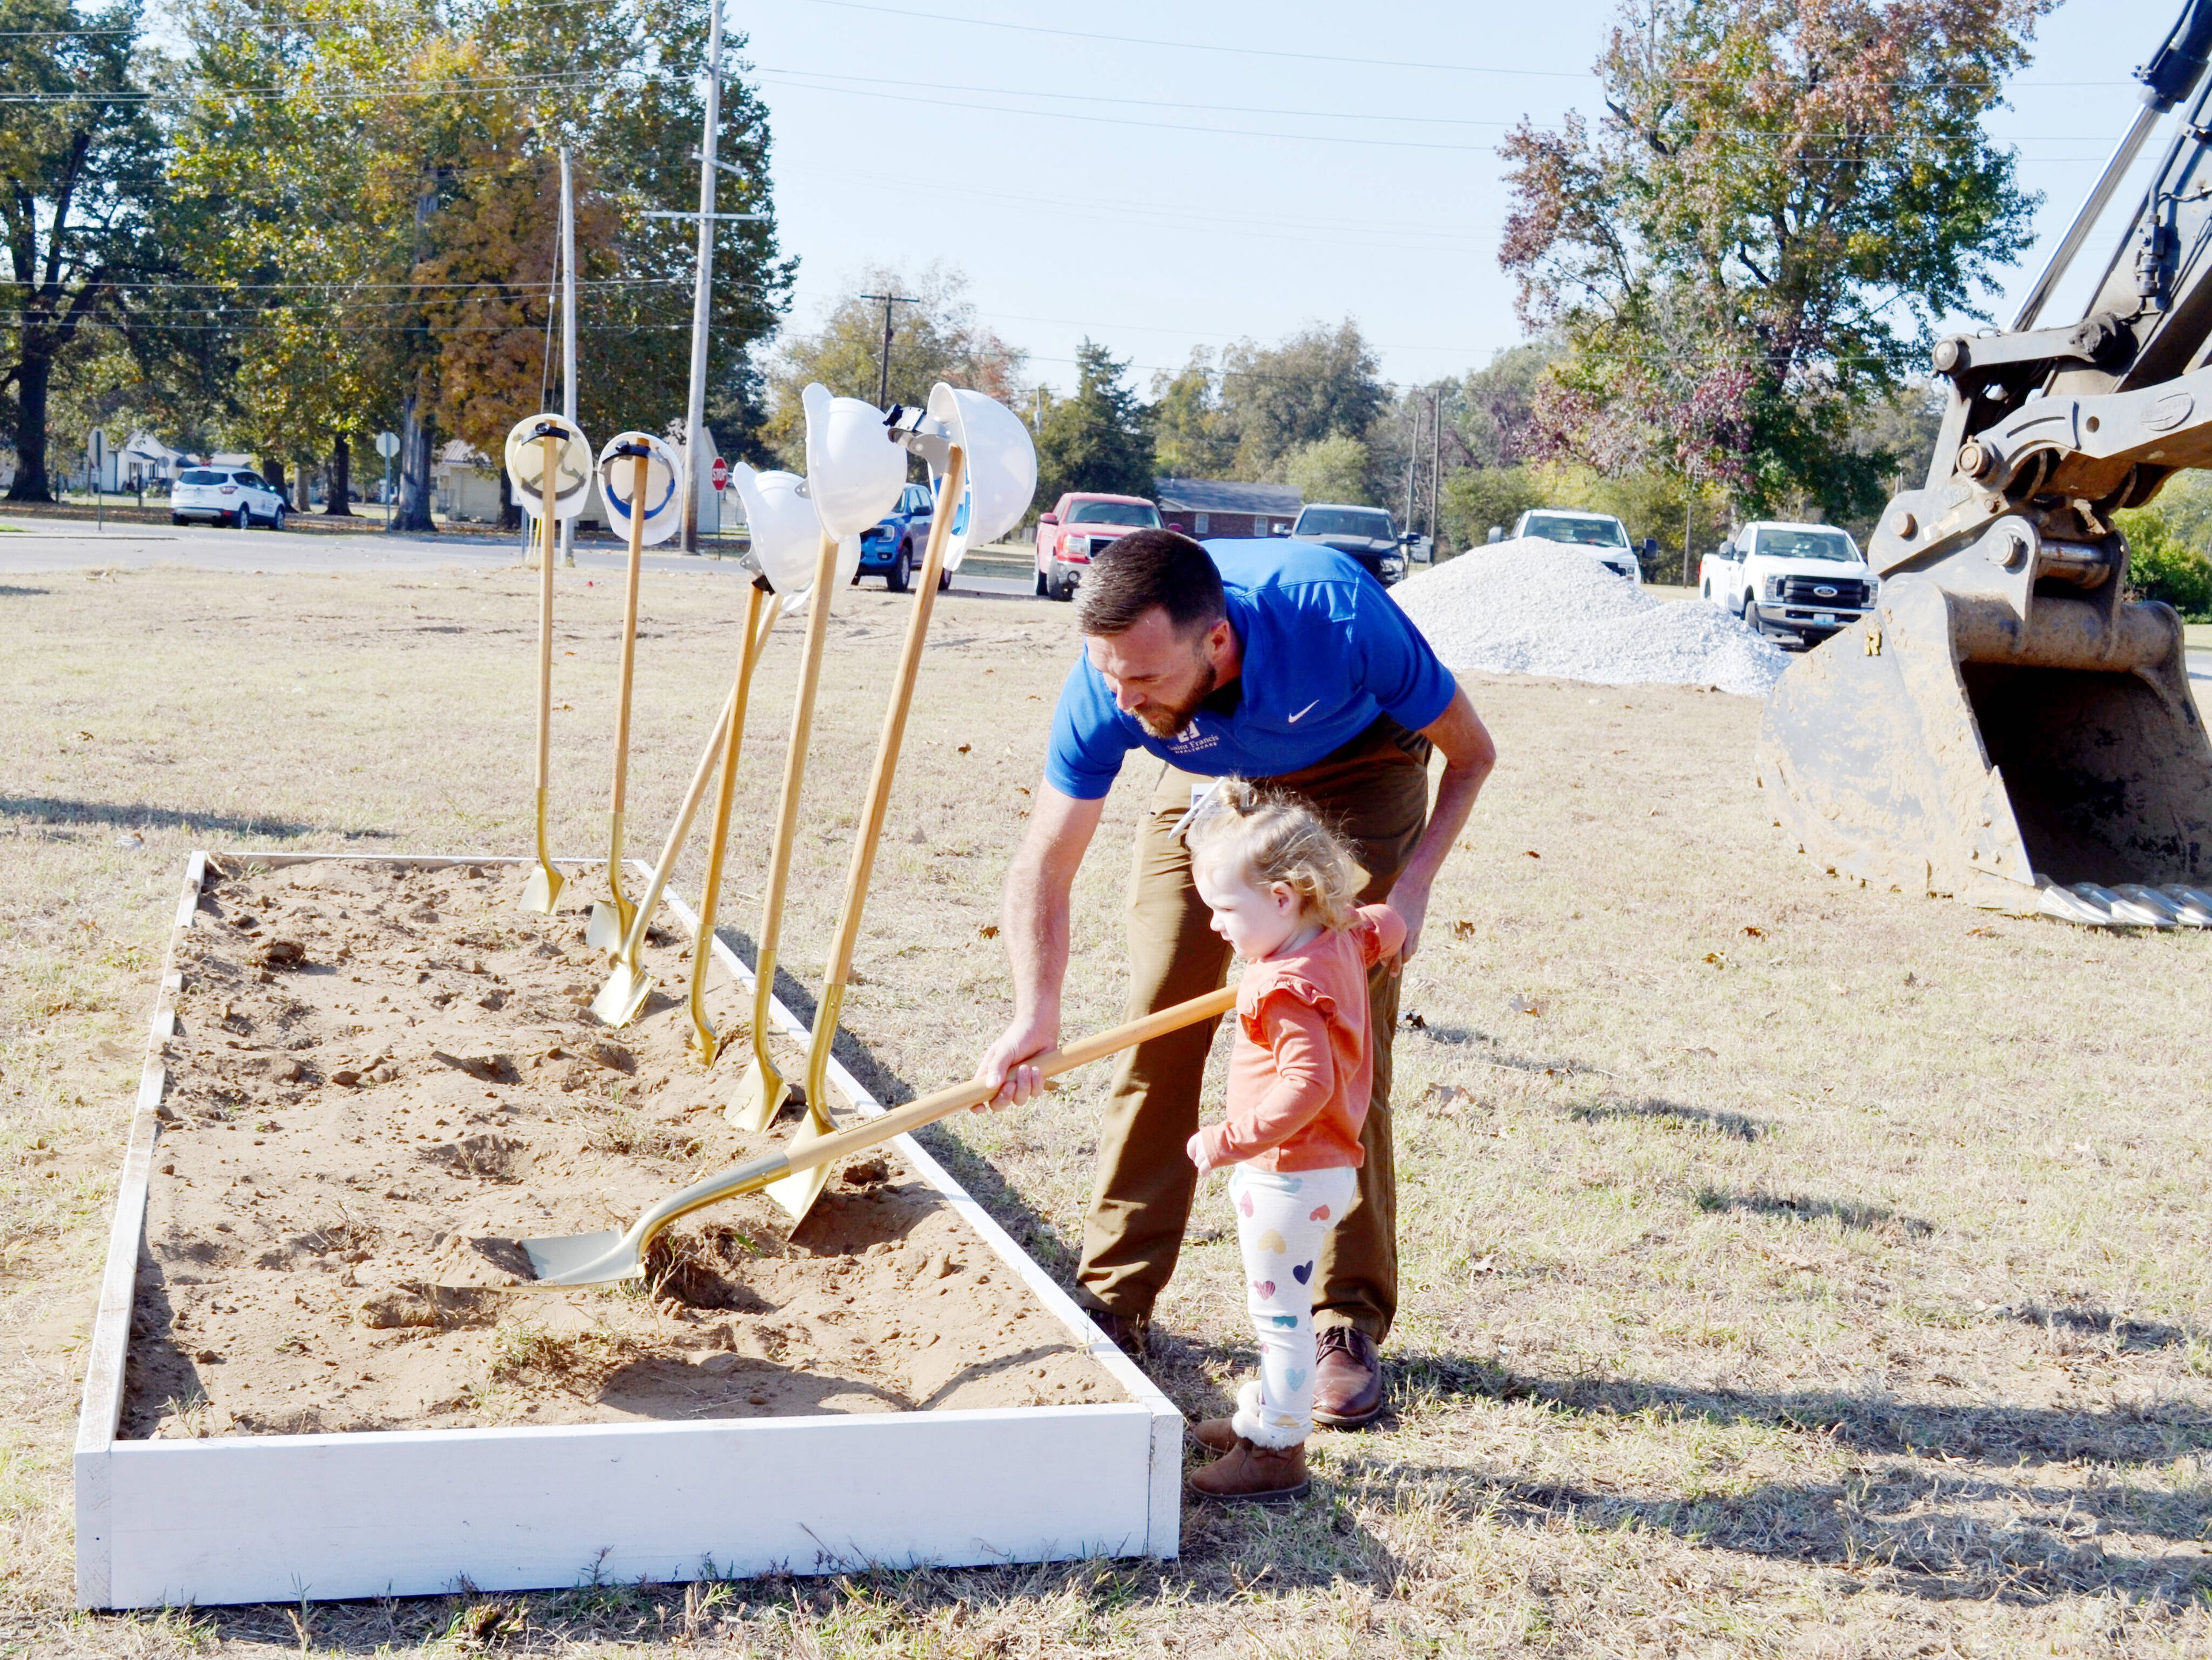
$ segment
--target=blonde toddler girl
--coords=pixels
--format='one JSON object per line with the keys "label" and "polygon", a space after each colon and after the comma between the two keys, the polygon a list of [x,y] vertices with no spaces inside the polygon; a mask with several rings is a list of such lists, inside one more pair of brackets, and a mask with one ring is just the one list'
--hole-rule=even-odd
{"label": "blonde toddler girl", "polygon": [[1261,1353],[1260,1377],[1243,1384],[1233,1416],[1199,1424],[1194,1438],[1223,1455],[1190,1478],[1198,1499],[1285,1502],[1308,1492],[1304,1446],[1311,1432],[1316,1360],[1311,1286],[1323,1240],[1354,1197],[1371,1075],[1367,968],[1401,951],[1406,925],[1388,906],[1355,903],[1360,875],[1345,843],[1305,806],[1237,779],[1223,781],[1188,830],[1194,881],[1216,931],[1243,958],[1224,1120],[1200,1128],[1187,1150],[1201,1173],[1229,1164],[1249,1307]]}

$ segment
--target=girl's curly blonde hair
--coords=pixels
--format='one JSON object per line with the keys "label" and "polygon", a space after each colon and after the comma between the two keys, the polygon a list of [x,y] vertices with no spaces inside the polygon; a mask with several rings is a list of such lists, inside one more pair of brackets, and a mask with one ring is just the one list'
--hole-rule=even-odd
{"label": "girl's curly blonde hair", "polygon": [[1311,914],[1329,931],[1351,926],[1362,877],[1349,848],[1340,836],[1304,805],[1285,794],[1237,778],[1224,778],[1192,821],[1186,839],[1194,858],[1239,860],[1259,886],[1284,882],[1301,897]]}

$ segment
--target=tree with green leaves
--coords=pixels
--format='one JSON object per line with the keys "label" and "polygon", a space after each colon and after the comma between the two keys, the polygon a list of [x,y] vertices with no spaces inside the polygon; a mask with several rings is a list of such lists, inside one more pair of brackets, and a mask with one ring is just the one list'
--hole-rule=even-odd
{"label": "tree with green leaves", "polygon": [[1550,131],[1524,121],[1504,142],[1514,204],[1499,258],[1518,281],[1522,320],[1564,337],[1570,355],[1548,372],[1536,410],[1540,450],[1614,476],[1656,468],[1689,481],[1722,482],[1753,512],[1817,505],[1844,517],[1880,499],[1892,469],[1888,457],[1856,452],[1848,440],[1855,411],[1891,395],[1931,344],[1937,319],[1964,311],[2029,241],[2032,199],[2016,183],[2014,160],[1982,127],[2051,0],[1634,0],[1597,65],[1607,112],[1595,134],[1578,116]]}
{"label": "tree with green leaves", "polygon": [[1239,477],[1252,480],[1280,479],[1285,459],[1297,448],[1335,436],[1367,442],[1370,429],[1390,401],[1380,376],[1379,357],[1349,318],[1334,328],[1316,324],[1264,349],[1249,339],[1234,343],[1223,354],[1219,392],[1225,425],[1237,435],[1236,465]]}
{"label": "tree with green leaves", "polygon": [[108,331],[130,331],[157,313],[177,272],[164,244],[167,204],[161,128],[151,112],[137,0],[119,0],[98,12],[81,10],[67,0],[0,0],[0,76],[13,100],[0,126],[0,231],[7,255],[0,288],[0,382],[16,464],[8,500],[51,502],[50,415],[57,380],[77,362],[102,355]]}
{"label": "tree with green leaves", "polygon": [[888,398],[896,404],[925,404],[932,386],[940,380],[1019,408],[1032,401],[1024,380],[1024,356],[979,320],[963,273],[935,264],[916,276],[883,267],[869,268],[842,293],[813,332],[786,337],[769,372],[769,409],[762,432],[763,442],[792,471],[805,471],[805,421],[799,397],[806,385],[818,380],[835,394],[875,400],[883,361],[884,302],[865,297],[871,294],[914,296],[893,309]]}
{"label": "tree with green leaves", "polygon": [[1183,368],[1171,374],[1156,372],[1151,386],[1156,466],[1163,476],[1198,479],[1220,479],[1231,477],[1238,446],[1220,398],[1218,380],[1210,350],[1195,347]]}
{"label": "tree with green leaves", "polygon": [[1128,366],[1086,337],[1078,349],[1078,384],[1073,396],[1048,404],[1036,435],[1039,477],[1036,500],[1047,507],[1065,492],[1073,490],[1150,497],[1154,492],[1154,450],[1148,410],[1121,380]]}

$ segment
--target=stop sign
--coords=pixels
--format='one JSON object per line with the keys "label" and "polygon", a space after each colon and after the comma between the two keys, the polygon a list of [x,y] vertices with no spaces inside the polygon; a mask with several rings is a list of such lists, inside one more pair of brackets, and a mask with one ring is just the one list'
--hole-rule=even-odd
{"label": "stop sign", "polygon": [[726,459],[718,457],[713,462],[710,471],[710,478],[713,489],[717,492],[723,492],[726,487],[730,470]]}

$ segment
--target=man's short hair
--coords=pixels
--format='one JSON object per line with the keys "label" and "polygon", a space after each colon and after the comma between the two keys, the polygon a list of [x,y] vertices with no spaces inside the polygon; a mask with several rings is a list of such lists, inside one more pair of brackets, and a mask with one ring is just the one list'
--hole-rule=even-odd
{"label": "man's short hair", "polygon": [[1115,541],[1094,562],[1079,591],[1078,622],[1085,635],[1115,636],[1128,631],[1149,610],[1162,609],[1177,634],[1185,635],[1210,627],[1226,617],[1225,598],[1218,571],[1205,549],[1193,538],[1170,529],[1138,530]]}

